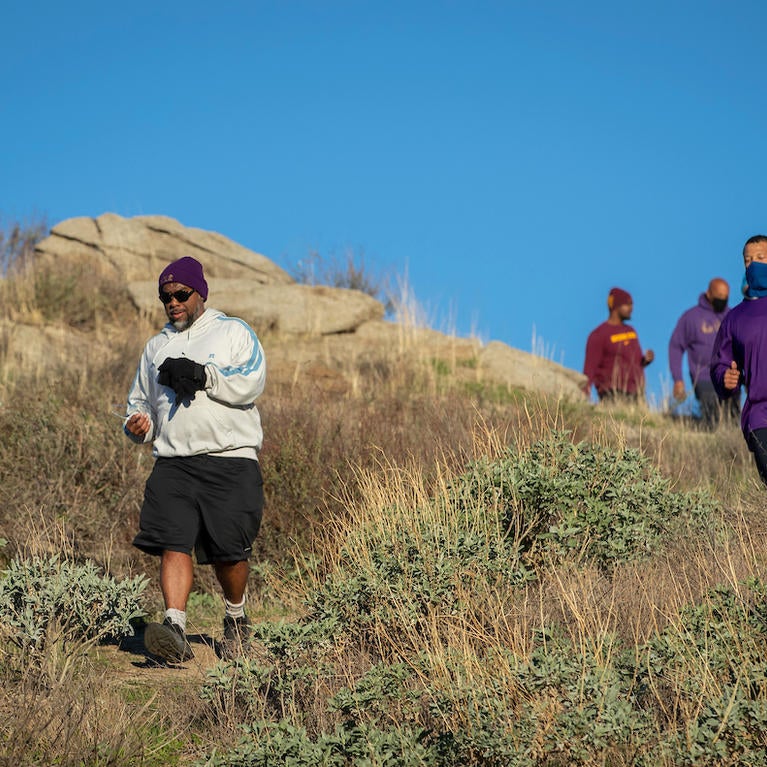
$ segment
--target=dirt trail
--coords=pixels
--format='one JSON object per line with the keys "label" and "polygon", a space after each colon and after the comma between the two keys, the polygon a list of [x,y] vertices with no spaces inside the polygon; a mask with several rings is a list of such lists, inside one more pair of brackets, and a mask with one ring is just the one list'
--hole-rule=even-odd
{"label": "dirt trail", "polygon": [[97,650],[98,660],[109,668],[109,675],[116,683],[123,683],[129,680],[159,686],[166,684],[190,683],[199,684],[203,681],[208,670],[214,666],[219,660],[216,654],[214,638],[206,633],[189,633],[188,638],[194,652],[194,658],[186,662],[178,664],[169,664],[151,654],[145,649],[143,637],[144,630],[141,626],[133,637],[124,637],[118,645],[102,645]]}

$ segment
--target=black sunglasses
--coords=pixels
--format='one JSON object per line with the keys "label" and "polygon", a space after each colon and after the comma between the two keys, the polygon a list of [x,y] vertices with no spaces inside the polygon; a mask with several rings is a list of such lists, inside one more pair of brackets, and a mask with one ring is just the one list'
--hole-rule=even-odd
{"label": "black sunglasses", "polygon": [[194,292],[194,288],[189,290],[179,290],[172,292],[165,292],[161,291],[159,297],[163,304],[169,304],[171,300],[175,298],[178,302],[182,303],[188,300]]}

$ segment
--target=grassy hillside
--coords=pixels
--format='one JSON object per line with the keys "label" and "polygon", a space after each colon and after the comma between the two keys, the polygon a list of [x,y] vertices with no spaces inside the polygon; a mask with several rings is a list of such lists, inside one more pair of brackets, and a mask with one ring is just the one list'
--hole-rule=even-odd
{"label": "grassy hillside", "polygon": [[[705,434],[644,410],[605,409],[455,380],[448,365],[420,364],[386,371],[360,370],[353,395],[323,391],[310,380],[272,380],[259,404],[266,434],[262,458],[268,505],[250,576],[250,610],[258,620],[257,641],[247,658],[226,664],[203,652],[184,669],[149,664],[129,632],[161,613],[155,561],[130,547],[152,454],[131,444],[121,433],[119,415],[142,345],[153,329],[134,314],[119,288],[76,276],[27,273],[0,283],[4,319],[62,324],[84,340],[80,353],[61,366],[20,366],[0,336],[0,560],[0,765],[592,765],[767,764],[767,710],[764,493],[736,425]],[[198,567],[189,612],[191,629],[206,641],[219,633],[223,608],[210,572]],[[277,354],[285,339],[263,336],[266,355]]]}

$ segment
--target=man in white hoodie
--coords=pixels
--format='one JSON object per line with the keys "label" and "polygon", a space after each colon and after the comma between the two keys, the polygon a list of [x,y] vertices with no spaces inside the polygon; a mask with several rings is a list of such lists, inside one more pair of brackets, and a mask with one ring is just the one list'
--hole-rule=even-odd
{"label": "man in white hoodie", "polygon": [[191,659],[194,655],[186,634],[186,605],[193,583],[193,550],[199,564],[212,564],[225,599],[224,637],[219,654],[231,658],[248,638],[250,626],[244,609],[252,544],[260,528],[264,497],[258,456],[263,437],[260,416],[254,402],[264,389],[266,368],[263,350],[255,333],[245,322],[204,306],[209,292],[202,265],[192,257],[184,257],[168,265],[159,276],[158,288],[169,322],[145,346],[128,398],[124,431],[136,443],[152,442],[155,464],[146,485],[138,533],[133,543],[141,550],[160,557],[160,584],[166,608],[163,623],[149,623],[144,639],[147,650],[173,664]]}

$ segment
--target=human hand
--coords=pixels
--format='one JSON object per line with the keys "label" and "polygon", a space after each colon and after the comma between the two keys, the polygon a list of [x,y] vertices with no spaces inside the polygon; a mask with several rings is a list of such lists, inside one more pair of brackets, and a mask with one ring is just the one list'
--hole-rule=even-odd
{"label": "human hand", "polygon": [[676,400],[680,402],[686,399],[686,395],[685,386],[683,381],[675,381],[673,389],[673,396]]}
{"label": "human hand", "polygon": [[730,367],[724,374],[724,386],[729,390],[733,390],[737,388],[740,382],[740,372],[735,361],[732,361]]}
{"label": "human hand", "polygon": [[125,427],[132,435],[139,437],[143,437],[149,432],[150,426],[150,419],[147,414],[138,412],[139,413],[134,413],[126,420]]}
{"label": "human hand", "polygon": [[207,377],[204,365],[182,356],[181,358],[168,358],[158,367],[158,383],[173,389],[176,394],[175,404],[179,405],[185,399],[192,400],[196,392],[205,388]]}
{"label": "human hand", "polygon": [[643,364],[646,366],[651,364],[654,360],[654,354],[653,350],[647,350],[643,357]]}

